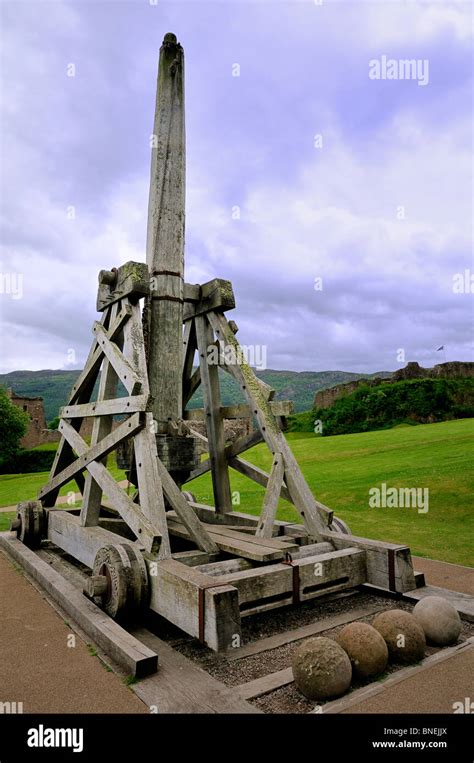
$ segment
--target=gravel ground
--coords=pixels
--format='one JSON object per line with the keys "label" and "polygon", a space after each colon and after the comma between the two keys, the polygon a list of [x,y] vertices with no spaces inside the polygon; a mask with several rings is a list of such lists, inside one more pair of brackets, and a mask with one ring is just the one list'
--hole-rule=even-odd
{"label": "gravel ground", "polygon": [[[298,607],[268,612],[242,620],[243,644],[285,631],[294,629],[333,615],[367,606],[379,606],[380,610],[401,609],[411,612],[414,605],[408,602],[359,592],[352,595],[332,600],[313,600]],[[196,662],[211,675],[229,686],[236,686],[286,668],[290,667],[293,652],[301,641],[295,642],[232,662],[187,637],[169,641],[179,652]],[[308,701],[299,691],[293,683],[250,701],[265,713],[306,713],[314,709],[316,703]],[[474,635],[474,624],[462,621],[463,625],[460,642]],[[379,680],[407,666],[402,664],[390,663],[384,673],[375,680]],[[342,625],[321,632],[316,635],[333,638],[346,626]],[[350,692],[371,683],[370,680],[354,679]],[[425,657],[435,653],[440,649],[427,644]],[[376,614],[372,614],[357,621],[370,623],[374,620]]]}

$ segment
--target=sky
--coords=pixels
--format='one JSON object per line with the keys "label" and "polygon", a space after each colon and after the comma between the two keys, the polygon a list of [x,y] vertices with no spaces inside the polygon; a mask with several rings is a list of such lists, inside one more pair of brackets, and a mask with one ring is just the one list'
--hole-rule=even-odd
{"label": "sky", "polygon": [[237,306],[229,316],[238,322],[240,343],[264,348],[269,369],[371,372],[396,369],[414,360],[427,367],[448,360],[473,360],[472,175],[472,2],[328,0],[186,2],[155,0],[33,0],[0,0],[1,26],[1,160],[0,371],[81,368],[92,341],[98,272],[132,260],[145,261],[147,207],[158,53],[165,32],[173,31],[185,49],[186,68],[187,195],[186,202],[186,281],[199,284],[216,277],[232,280]]}

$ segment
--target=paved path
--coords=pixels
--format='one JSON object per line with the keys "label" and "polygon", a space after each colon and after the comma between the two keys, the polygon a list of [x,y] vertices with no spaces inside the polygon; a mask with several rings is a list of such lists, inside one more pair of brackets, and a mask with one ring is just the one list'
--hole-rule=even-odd
{"label": "paved path", "polygon": [[440,587],[467,594],[474,595],[474,568],[457,565],[419,557],[413,557],[413,564],[416,571],[424,572],[427,584]]}
{"label": "paved path", "polygon": [[454,710],[454,703],[459,702],[464,703],[465,699],[474,697],[474,648],[468,648],[440,663],[420,671],[391,686],[387,686],[383,691],[372,697],[341,711],[346,714],[355,713],[385,713],[396,714],[407,713],[452,714]]}
{"label": "paved path", "polygon": [[2,552],[0,553],[0,702],[22,702],[24,713],[136,713],[147,712],[147,708],[121,680],[115,673],[107,672],[98,658],[90,654],[85,643],[76,635],[74,647],[68,647],[68,637],[74,634],[58,614],[41,595],[12,564]]}

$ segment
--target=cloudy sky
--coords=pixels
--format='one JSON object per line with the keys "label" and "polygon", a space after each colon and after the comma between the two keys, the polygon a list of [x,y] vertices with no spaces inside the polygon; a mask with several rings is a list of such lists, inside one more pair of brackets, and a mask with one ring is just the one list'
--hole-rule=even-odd
{"label": "cloudy sky", "polygon": [[[2,248],[0,303],[3,323],[0,370],[81,367],[90,345],[99,270],[133,259],[144,262],[150,153],[159,46],[166,31],[175,31],[186,52],[187,162],[186,279],[196,284],[219,276],[233,281],[241,343],[267,345],[267,367],[297,370],[393,370],[411,359],[427,365],[446,360],[473,360],[471,276],[472,264],[472,2],[328,0],[186,2],[155,0],[0,1],[2,28],[1,106]],[[392,60],[392,79],[373,79],[374,63]],[[415,78],[401,79],[399,60],[420,61]]]}

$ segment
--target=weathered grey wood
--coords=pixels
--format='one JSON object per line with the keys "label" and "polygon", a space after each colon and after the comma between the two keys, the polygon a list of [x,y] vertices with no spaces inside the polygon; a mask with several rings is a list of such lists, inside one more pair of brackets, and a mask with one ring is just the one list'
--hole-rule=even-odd
{"label": "weathered grey wood", "polygon": [[97,299],[97,311],[100,312],[104,310],[112,304],[126,297],[135,302],[142,297],[149,295],[149,276],[147,264],[130,261],[112,271],[107,271],[101,270],[99,274],[99,285]]}
{"label": "weathered grey wood", "polygon": [[239,648],[230,650],[225,656],[230,660],[236,660],[262,653],[263,652],[275,649],[290,643],[296,642],[334,628],[366,617],[375,614],[383,609],[382,605],[372,605],[361,607],[320,619],[305,626],[303,626],[254,641],[245,644]]}
{"label": "weathered grey wood", "polygon": [[[143,427],[143,422],[140,418],[140,414],[137,413],[104,438],[97,444],[88,449],[84,454],[55,477],[43,488],[39,491],[39,499],[44,498],[57,488],[65,484],[74,477],[78,471],[83,471],[90,462],[101,458],[114,450],[119,442],[126,437],[134,433]],[[60,424],[59,431],[63,431]]]}
{"label": "weathered grey wood", "polygon": [[284,461],[281,453],[274,453],[271,473],[268,482],[267,490],[264,499],[262,510],[256,532],[256,537],[268,538],[272,538],[274,523],[284,477]]}
{"label": "weathered grey wood", "polygon": [[201,298],[199,302],[194,303],[186,302],[183,318],[186,322],[196,316],[202,315],[214,310],[225,311],[235,308],[235,300],[231,282],[223,279],[216,278],[206,283],[201,285]]}
{"label": "weathered grey wood", "polygon": [[[229,465],[234,469],[245,476],[264,487],[267,488],[269,483],[270,475],[262,469],[239,457],[229,458]],[[291,496],[286,486],[283,482],[280,491],[280,496],[289,502],[293,503]]]}
{"label": "weathered grey wood", "polygon": [[[221,416],[225,419],[233,419],[248,418],[252,416],[253,412],[251,406],[244,404],[236,404],[232,405],[220,407]],[[271,401],[267,402],[273,415],[284,416],[290,415],[293,411],[293,403],[290,401]],[[184,419],[188,421],[194,421],[192,420],[202,421],[206,420],[206,410],[203,408],[194,408],[184,411]]]}
{"label": "weathered grey wood", "polygon": [[[349,547],[355,547],[363,549],[366,553],[367,565],[367,582],[381,588],[394,590],[401,593],[414,589],[416,586],[411,559],[410,549],[405,546],[367,539],[341,533],[328,532],[323,534],[324,539],[332,543],[336,548],[341,549]],[[393,555],[393,566],[392,571],[393,579],[391,587],[391,568],[390,555]]]}
{"label": "weathered grey wood", "polygon": [[[131,500],[115,481],[104,465],[96,460],[86,465],[87,470],[91,473],[95,480],[110,499],[116,509],[127,523],[140,541],[145,546],[146,550],[153,553],[158,550],[161,539],[158,529],[153,527],[141,511],[139,506]],[[62,433],[79,456],[84,455],[89,448],[80,436],[67,422],[62,421]]]}
{"label": "weathered grey wood", "polygon": [[150,574],[151,588],[150,608],[192,636],[199,638],[199,596],[204,595],[204,640],[209,647],[217,651],[226,650],[241,639],[240,617],[238,605],[238,594],[235,588],[200,572],[172,559],[155,563],[153,570]]}
{"label": "weathered grey wood", "polygon": [[[201,372],[198,366],[190,377],[186,385],[185,394],[183,391],[183,408],[187,405],[190,400],[201,383]],[[185,418],[187,412],[183,410],[183,418]]]}
{"label": "weathered grey wood", "polygon": [[206,413],[206,426],[209,443],[209,456],[211,463],[211,469],[213,488],[216,510],[222,512],[230,511],[232,507],[230,482],[227,463],[224,452],[225,444],[225,437],[222,416],[220,410],[220,392],[218,374],[218,366],[208,363],[207,349],[214,341],[212,330],[205,317],[199,315],[195,320],[204,401]]}
{"label": "weathered grey wood", "polygon": [[139,494],[140,507],[143,513],[150,523],[152,527],[157,528],[161,536],[161,542],[158,557],[162,559],[171,557],[171,550],[165,510],[162,481],[158,469],[158,458],[155,438],[152,427],[153,417],[151,413],[146,413],[146,426],[134,437],[134,448]]}
{"label": "weathered grey wood", "polygon": [[104,545],[130,543],[137,545],[137,541],[130,541],[124,537],[101,526],[84,528],[81,524],[80,517],[65,510],[52,510],[47,512],[47,537],[51,542],[91,569],[97,552]]}
{"label": "weathered grey wood", "polygon": [[178,552],[173,553],[172,558],[182,563],[193,567],[204,564],[208,564],[217,559],[218,554],[209,554],[195,549],[191,550]]}
{"label": "weathered grey wood", "polygon": [[89,417],[96,417],[110,415],[130,414],[136,412],[145,411],[149,408],[150,400],[150,395],[136,395],[134,396],[117,398],[83,404],[62,407],[59,412],[59,417],[68,419],[80,417],[82,418]]}
{"label": "weathered grey wood", "polygon": [[160,663],[159,673],[133,685],[132,688],[142,701],[160,715],[168,713],[207,714],[223,714],[236,715],[261,713],[258,709],[238,697],[233,687],[227,687],[153,634],[143,629],[135,629],[132,634],[150,648],[159,653]]}
{"label": "weathered grey wood", "polygon": [[184,67],[184,53],[174,35],[168,35],[161,46],[153,134],[147,233],[147,262],[152,279],[152,293],[149,305],[149,350],[148,354],[150,389],[154,399],[153,414],[158,426],[158,433],[168,433],[168,420],[175,421],[182,417],[182,341],[184,282],[185,174]]}
{"label": "weathered grey wood", "polygon": [[[135,435],[133,445],[141,511],[153,527],[157,528],[161,536],[161,541],[158,558],[163,559],[171,557],[171,551],[167,525],[162,483],[158,473],[158,459],[154,425],[152,412],[148,411],[144,416],[145,424],[142,430]],[[138,376],[142,381],[142,389],[145,396],[150,394],[146,360],[145,346],[140,308],[138,304],[133,306],[131,319],[124,328],[124,343],[123,352],[125,357],[136,371]]]}
{"label": "weathered grey wood", "polygon": [[[298,584],[299,602],[341,590],[352,588],[365,582],[366,578],[365,563],[365,553],[357,549],[345,549],[345,550],[293,560],[293,565],[298,567],[299,580]],[[293,585],[293,571],[290,565],[275,564],[263,567],[225,575],[220,579],[238,588],[242,616],[257,611],[262,611],[292,603],[294,594]]]}
{"label": "weathered grey wood", "polygon": [[0,533],[0,545],[33,579],[37,581],[89,636],[99,646],[115,661],[124,667],[130,674],[139,678],[156,672],[158,661],[157,654],[126,631],[89,600],[60,574],[19,541]]}
{"label": "weathered grey wood", "polygon": [[203,435],[199,432],[191,427],[189,427],[189,433],[194,437],[198,439],[208,445],[208,438]]}
{"label": "weathered grey wood", "polygon": [[185,527],[190,537],[196,544],[199,549],[208,553],[218,553],[218,548],[188,502],[183,495],[157,455],[156,460],[158,468],[158,473],[163,486],[164,492],[169,502]]}
{"label": "weathered grey wood", "polygon": [[314,556],[320,554],[330,553],[335,550],[331,543],[327,542],[323,542],[315,544],[308,544],[308,545],[299,547],[299,549],[296,553],[292,554],[293,558],[304,558],[308,556]]}
{"label": "weathered grey wood", "polygon": [[252,568],[252,563],[245,559],[237,558],[235,559],[228,559],[221,561],[204,564],[200,564],[194,567],[199,571],[205,574],[218,577],[220,575]]}
{"label": "weathered grey wood", "polygon": [[[227,446],[224,451],[225,456],[228,460],[252,447],[264,440],[259,430],[254,430],[253,432],[240,438]],[[188,482],[205,473],[211,469],[211,463],[210,459],[205,459],[197,468],[193,470],[185,481]],[[208,443],[207,438],[206,438],[206,444]]]}
{"label": "weathered grey wood", "polygon": [[[190,384],[193,373],[193,366],[195,354],[197,349],[196,334],[194,321],[190,320],[185,325],[183,340],[183,354],[184,354],[182,379],[183,389],[183,409],[197,387],[197,384],[191,391]],[[183,417],[184,419],[184,410]]]}
{"label": "weathered grey wood", "polygon": [[201,298],[201,286],[198,284],[192,284],[184,282],[184,302],[199,302]]}
{"label": "weathered grey wood", "polygon": [[[285,551],[268,546],[253,543],[249,542],[249,536],[244,535],[240,538],[227,535],[220,534],[220,528],[215,529],[208,525],[208,533],[213,541],[221,551],[245,558],[261,562],[267,562],[285,558]],[[168,528],[171,535],[186,539],[190,539],[190,535],[187,529],[180,523],[169,517],[168,522]]]}
{"label": "weathered grey wood", "polygon": [[[316,501],[305,481],[291,450],[271,410],[270,405],[262,393],[255,376],[249,365],[244,362],[229,364],[230,369],[245,395],[258,422],[261,431],[268,445],[272,452],[281,452],[285,463],[285,481],[295,506],[304,519],[305,524],[314,540],[321,540],[321,533],[326,530],[332,518],[332,513]],[[237,358],[241,353],[238,343],[225,318],[222,314],[210,312],[207,317],[217,336],[218,340],[234,348],[234,354]]]}
{"label": "weathered grey wood", "polygon": [[130,395],[138,395],[142,390],[142,379],[138,375],[119,349],[109,338],[103,327],[99,322],[94,322],[94,330],[97,335],[97,341],[107,358]]}
{"label": "weathered grey wood", "polygon": [[239,540],[243,540],[248,543],[261,547],[277,549],[284,553],[296,551],[300,548],[296,543],[292,543],[287,539],[281,539],[273,536],[261,538],[251,534],[242,533],[242,531],[234,529],[228,526],[220,525],[213,527],[210,525],[206,525],[210,533],[216,533],[222,536]]}
{"label": "weathered grey wood", "polygon": [[[81,524],[85,526],[93,526],[98,524],[102,497],[102,491],[99,485],[93,478],[89,471],[85,477],[85,482],[81,515]],[[98,394],[98,401],[101,402],[115,397],[117,393],[118,381],[118,375],[108,359],[104,357],[100,379]],[[112,416],[102,416],[94,419],[92,432],[91,445],[94,446],[102,440],[109,436],[112,430]],[[113,322],[119,309],[119,303],[115,303],[106,310],[109,314],[108,323]],[[107,462],[106,453],[101,460],[105,467]],[[117,340],[121,342],[121,334]]]}
{"label": "weathered grey wood", "polygon": [[[89,400],[103,359],[104,354],[102,348],[98,345],[96,336],[94,336],[94,340],[87,360],[83,370],[76,381],[71,390],[67,405],[71,405],[77,402],[84,402]],[[119,311],[116,318],[109,326],[107,330],[108,337],[111,342],[116,340],[122,331],[125,324],[130,318],[132,314],[131,308],[127,305]]]}
{"label": "weathered grey wood", "polygon": [[292,668],[290,667],[266,675],[235,687],[237,693],[242,699],[247,700],[261,696],[271,692],[284,686],[293,683],[294,680]]}
{"label": "weathered grey wood", "polygon": [[449,601],[456,609],[461,617],[470,622],[474,622],[474,596],[440,587],[436,586],[428,585],[404,592],[403,598],[416,602],[427,596],[436,596],[441,597]]}

